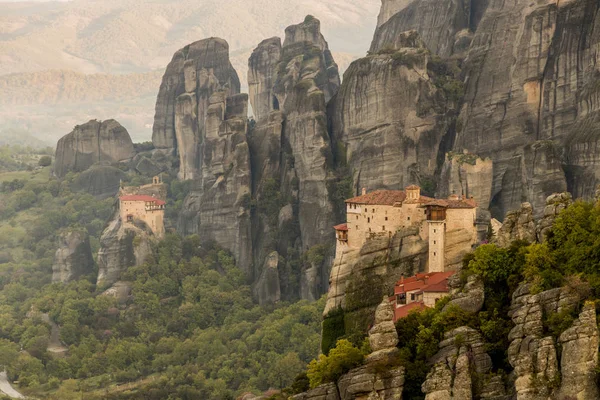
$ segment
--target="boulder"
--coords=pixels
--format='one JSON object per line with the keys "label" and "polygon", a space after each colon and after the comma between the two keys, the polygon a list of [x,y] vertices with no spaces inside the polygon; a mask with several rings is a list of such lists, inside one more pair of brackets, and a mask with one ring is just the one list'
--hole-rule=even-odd
{"label": "boulder", "polygon": [[81,172],[86,170],[94,164],[103,163],[111,164],[129,160],[134,154],[133,144],[127,130],[115,120],[110,119],[105,121],[92,120],[82,125],[77,125],[72,132],[61,138],[58,142],[55,155],[54,174],[61,179],[69,172]]}

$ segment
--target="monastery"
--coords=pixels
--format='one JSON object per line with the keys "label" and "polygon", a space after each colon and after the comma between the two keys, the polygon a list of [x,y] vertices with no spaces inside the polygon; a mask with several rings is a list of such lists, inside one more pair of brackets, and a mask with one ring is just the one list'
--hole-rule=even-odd
{"label": "monastery", "polygon": [[127,187],[121,189],[119,199],[119,208],[121,221],[124,223],[133,223],[136,221],[142,221],[151,229],[155,236],[159,237],[163,237],[165,232],[164,221],[164,213],[166,202],[159,197],[163,191],[164,186],[160,177],[154,177],[152,184],[136,187]]}
{"label": "monastery", "polygon": [[476,209],[478,204],[471,198],[453,195],[446,199],[438,199],[422,196],[420,187],[412,185],[403,191],[393,190],[377,190],[369,193],[363,188],[361,196],[346,200],[346,223],[333,227],[336,231],[336,259],[340,259],[344,253],[352,249],[359,250],[368,240],[382,236],[391,237],[401,228],[417,227],[420,239],[428,243],[428,254],[425,272],[396,283],[395,295],[391,300],[395,307],[396,319],[405,316],[411,309],[429,307],[433,306],[437,300],[448,293],[447,280],[454,272],[445,272],[451,265],[449,254],[456,255],[457,251],[467,253],[477,242]]}

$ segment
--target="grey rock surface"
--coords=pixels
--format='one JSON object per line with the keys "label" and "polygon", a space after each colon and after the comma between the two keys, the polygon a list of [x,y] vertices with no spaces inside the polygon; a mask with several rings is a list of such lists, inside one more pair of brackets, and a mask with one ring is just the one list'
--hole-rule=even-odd
{"label": "grey rock surface", "polygon": [[86,231],[78,230],[67,230],[59,236],[59,247],[56,252],[54,262],[52,268],[52,282],[68,283],[92,272],[95,265],[90,244],[89,236]]}
{"label": "grey rock surface", "polygon": [[102,163],[111,164],[129,160],[134,154],[133,144],[127,130],[115,120],[110,119],[105,121],[92,120],[82,125],[77,125],[72,132],[61,138],[58,142],[55,155],[54,174],[61,179],[69,172],[83,172],[95,164]]}

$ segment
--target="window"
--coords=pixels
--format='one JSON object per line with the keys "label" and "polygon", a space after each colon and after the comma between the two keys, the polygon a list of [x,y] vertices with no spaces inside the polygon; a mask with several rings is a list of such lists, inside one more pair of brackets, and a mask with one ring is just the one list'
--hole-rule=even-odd
{"label": "window", "polygon": [[366,207],[364,212],[367,213],[368,211],[368,209]]}
{"label": "window", "polygon": [[375,209],[372,209],[372,212],[375,213]]}
{"label": "window", "polygon": [[434,233],[437,233],[437,231],[438,230],[434,229]]}
{"label": "window", "polygon": [[359,228],[357,224],[356,227],[357,231]]}
{"label": "window", "polygon": [[397,297],[396,301],[398,305],[405,305],[406,303],[406,294],[404,293],[400,293],[402,294],[398,294]]}
{"label": "window", "polygon": [[437,253],[435,252],[433,253],[434,257],[437,256]]}
{"label": "window", "polygon": [[385,231],[385,226],[382,226],[382,230]]}
{"label": "window", "polygon": [[357,221],[359,218],[358,214],[356,217]]}
{"label": "window", "polygon": [[128,222],[132,222],[133,220],[133,215],[129,214],[128,216],[127,214],[127,220]]}
{"label": "window", "polygon": [[424,210],[424,214],[426,215],[427,214],[427,210]]}
{"label": "window", "polygon": [[415,294],[414,293],[410,295],[411,297],[411,301],[414,301],[415,299]]}
{"label": "window", "polygon": [[368,221],[369,224],[371,219],[371,218],[369,216]]}
{"label": "window", "polygon": [[372,232],[372,230],[373,229],[369,228],[369,232]]}
{"label": "window", "polygon": [[388,221],[388,217],[385,217],[385,221]]}
{"label": "window", "polygon": [[407,217],[407,221],[410,221],[412,219],[409,217]]}
{"label": "window", "polygon": [[433,243],[434,245],[437,244],[437,241],[434,240]]}

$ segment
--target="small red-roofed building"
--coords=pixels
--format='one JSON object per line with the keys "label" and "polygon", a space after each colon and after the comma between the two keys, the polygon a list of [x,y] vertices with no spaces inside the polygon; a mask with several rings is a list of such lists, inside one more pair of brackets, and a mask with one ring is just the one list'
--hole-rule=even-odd
{"label": "small red-roofed building", "polygon": [[136,221],[143,221],[152,231],[157,237],[161,237],[165,234],[164,219],[164,214],[166,203],[165,201],[154,196],[141,194],[124,194],[122,193],[119,198],[119,208],[121,221],[123,224],[132,223]]}
{"label": "small red-roofed building", "polygon": [[394,288],[394,296],[390,297],[390,301],[394,308],[394,321],[407,316],[410,311],[434,307],[439,300],[449,294],[448,280],[456,271],[448,271],[446,272],[438,272],[419,274],[405,279],[403,278],[397,282]]}

